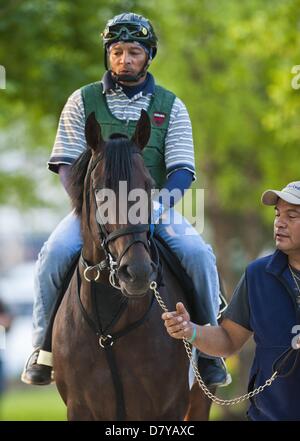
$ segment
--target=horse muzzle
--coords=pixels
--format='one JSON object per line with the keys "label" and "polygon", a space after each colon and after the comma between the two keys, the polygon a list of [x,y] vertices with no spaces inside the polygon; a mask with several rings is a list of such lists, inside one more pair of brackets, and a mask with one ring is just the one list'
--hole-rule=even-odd
{"label": "horse muzzle", "polygon": [[146,264],[141,264],[123,265],[119,268],[117,274],[119,281],[120,287],[123,294],[128,297],[142,297],[147,294],[151,281],[155,280],[157,275],[155,266],[150,262]]}

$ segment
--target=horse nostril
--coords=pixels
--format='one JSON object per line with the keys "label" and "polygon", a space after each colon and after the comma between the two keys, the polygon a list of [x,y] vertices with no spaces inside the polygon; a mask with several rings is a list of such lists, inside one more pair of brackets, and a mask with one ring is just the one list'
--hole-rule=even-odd
{"label": "horse nostril", "polygon": [[131,266],[127,266],[127,273],[128,273],[130,278],[130,282],[133,282],[136,278],[136,274],[133,270]]}
{"label": "horse nostril", "polygon": [[136,277],[134,273],[131,270],[129,265],[123,265],[119,268],[118,273],[118,277],[125,282],[132,282],[134,281]]}

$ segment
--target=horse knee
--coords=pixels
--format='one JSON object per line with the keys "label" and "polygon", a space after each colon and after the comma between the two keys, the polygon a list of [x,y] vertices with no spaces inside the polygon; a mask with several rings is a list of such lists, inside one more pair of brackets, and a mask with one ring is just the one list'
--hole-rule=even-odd
{"label": "horse knee", "polygon": [[200,269],[211,271],[216,267],[216,258],[212,250],[211,246],[199,241],[195,240],[185,244],[184,250],[183,263],[185,263],[189,266],[192,265]]}

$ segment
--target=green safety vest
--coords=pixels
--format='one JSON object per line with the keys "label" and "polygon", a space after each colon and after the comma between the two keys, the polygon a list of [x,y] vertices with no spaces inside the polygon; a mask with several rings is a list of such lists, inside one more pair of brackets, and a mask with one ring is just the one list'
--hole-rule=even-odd
{"label": "green safety vest", "polygon": [[[167,133],[171,111],[176,95],[160,86],[156,85],[154,94],[151,99],[147,112],[151,121],[151,135],[147,145],[142,152],[145,164],[149,170],[151,175],[155,182],[157,188],[161,189],[166,181],[165,148],[165,138]],[[134,133],[137,121],[132,120],[126,121],[117,119],[111,112],[108,107],[103,89],[103,84],[99,81],[87,85],[81,88],[82,97],[85,111],[85,120],[91,112],[95,112],[96,118],[100,125],[103,138],[108,139],[111,134],[116,133],[126,134],[130,138]]]}

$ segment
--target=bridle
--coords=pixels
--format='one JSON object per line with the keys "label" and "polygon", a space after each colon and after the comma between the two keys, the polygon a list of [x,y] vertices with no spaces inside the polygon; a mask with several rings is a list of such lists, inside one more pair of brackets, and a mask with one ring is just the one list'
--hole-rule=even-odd
{"label": "bridle", "polygon": [[[105,270],[109,270],[109,281],[114,288],[121,289],[117,284],[116,280],[121,260],[130,248],[137,243],[142,243],[151,257],[153,265],[157,270],[159,257],[157,248],[153,240],[153,235],[154,225],[150,223],[146,224],[130,225],[126,227],[118,229],[110,233],[106,229],[101,217],[100,210],[98,210],[97,223],[99,246],[97,247],[103,250],[105,258],[95,265],[91,265],[84,259],[82,252],[80,258],[80,263],[84,268],[83,276],[87,282],[98,281],[101,271]],[[92,173],[103,158],[100,153],[96,160],[92,157],[88,166],[85,182],[85,206],[89,231],[93,236],[90,220],[90,190],[92,190],[95,206],[97,211],[97,206],[96,193],[99,189],[95,188],[92,177]],[[131,239],[119,255],[116,260],[109,249],[109,243],[124,235],[130,235]],[[93,279],[88,276],[91,271],[96,271],[96,275]],[[147,232],[147,239],[141,238],[139,234]],[[134,154],[141,154],[140,150],[133,149]]]}

